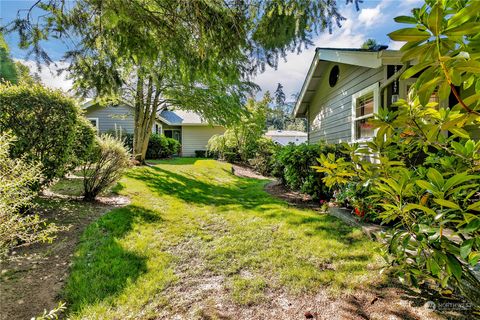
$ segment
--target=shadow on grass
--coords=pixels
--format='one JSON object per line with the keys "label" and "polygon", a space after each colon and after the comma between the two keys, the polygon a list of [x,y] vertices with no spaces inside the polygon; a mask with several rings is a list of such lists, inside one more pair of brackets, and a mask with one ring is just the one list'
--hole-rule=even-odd
{"label": "shadow on grass", "polygon": [[281,200],[274,198],[264,191],[265,180],[236,177],[234,182],[227,185],[218,184],[206,182],[158,167],[154,166],[140,170],[128,172],[127,176],[144,182],[151,190],[161,195],[173,196],[186,202],[204,205],[210,205],[217,206],[220,211],[224,210],[241,209],[253,210],[269,219],[283,221],[291,225],[309,227],[309,235],[327,234],[330,238],[347,245],[353,244],[364,239],[351,235],[352,228],[336,218],[329,215],[315,215],[299,213],[289,209],[288,204]]}
{"label": "shadow on grass", "polygon": [[157,223],[163,220],[158,214],[140,207],[130,205],[126,207],[113,210],[88,227],[85,231],[76,250],[74,261],[69,278],[64,290],[63,295],[69,306],[69,311],[74,312],[88,305],[96,303],[119,294],[129,283],[135,282],[138,277],[147,271],[145,258],[122,247],[118,241],[130,232],[135,224]]}
{"label": "shadow on grass", "polygon": [[[194,178],[190,178],[184,175],[163,169],[155,166],[129,172],[127,176],[143,182],[153,191],[161,195],[168,195],[173,196],[186,202],[207,205],[223,206],[228,205],[237,205],[247,209],[258,209],[262,205],[269,204],[273,201],[264,197],[255,196],[252,191],[262,192],[263,183],[252,179],[238,178],[236,183],[230,187],[211,183],[207,183]],[[238,198],[245,192],[249,197]]]}

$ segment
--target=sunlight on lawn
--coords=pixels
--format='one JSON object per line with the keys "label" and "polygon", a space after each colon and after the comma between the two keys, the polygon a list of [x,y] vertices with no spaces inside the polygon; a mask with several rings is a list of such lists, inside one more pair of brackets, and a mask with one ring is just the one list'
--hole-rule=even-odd
{"label": "sunlight on lawn", "polygon": [[158,162],[155,166],[132,168],[122,181],[123,189],[119,192],[133,199],[130,206],[112,211],[90,226],[83,235],[64,294],[69,304],[72,318],[99,318],[114,319],[131,317],[138,315],[147,318],[171,307],[172,292],[188,277],[220,277],[223,286],[235,303],[249,305],[261,302],[268,291],[281,290],[293,294],[304,294],[325,286],[333,296],[353,289],[375,285],[383,281],[378,272],[383,263],[376,253],[378,245],[364,237],[360,231],[350,227],[333,217],[312,211],[295,209],[265,193],[262,189],[267,181],[241,178],[232,175],[230,165],[212,160],[178,159]]}

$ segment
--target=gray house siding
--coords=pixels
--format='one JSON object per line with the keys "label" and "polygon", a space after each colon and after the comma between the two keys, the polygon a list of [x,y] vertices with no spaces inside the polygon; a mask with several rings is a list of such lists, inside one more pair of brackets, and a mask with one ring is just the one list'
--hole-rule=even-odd
{"label": "gray house siding", "polygon": [[127,106],[123,105],[113,106],[103,107],[93,106],[88,109],[84,117],[91,118],[98,118],[98,128],[100,132],[105,132],[111,130],[120,129],[125,132],[130,133],[134,133],[134,116],[133,109]]}
{"label": "gray house siding", "polygon": [[[319,83],[316,89],[316,93],[310,104],[308,113],[309,143],[316,143],[322,140],[332,143],[351,140],[352,102],[352,95],[375,83],[383,81],[384,77],[384,67],[373,69],[364,67],[335,63],[330,63],[326,68],[322,79]],[[337,84],[331,89],[328,82],[328,75],[331,68],[336,64],[340,67],[340,75]]]}

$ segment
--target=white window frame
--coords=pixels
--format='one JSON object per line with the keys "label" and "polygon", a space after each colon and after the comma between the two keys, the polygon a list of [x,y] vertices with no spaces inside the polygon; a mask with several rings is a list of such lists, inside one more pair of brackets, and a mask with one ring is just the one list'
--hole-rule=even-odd
{"label": "white window frame", "polygon": [[[355,128],[356,121],[373,117],[378,112],[379,106],[379,84],[378,82],[360,91],[353,94],[352,97],[352,107],[351,136],[351,140],[354,144],[354,142],[361,142],[372,141],[373,137],[368,138],[356,139],[356,135]],[[362,97],[373,92],[374,109],[372,114],[365,115],[360,117],[356,117],[357,100]],[[375,129],[374,134],[375,135],[378,129]]]}
{"label": "white window frame", "polygon": [[96,125],[95,126],[95,127],[98,133],[99,131],[99,119],[98,117],[96,118],[88,118],[86,119],[90,121],[94,120]]}

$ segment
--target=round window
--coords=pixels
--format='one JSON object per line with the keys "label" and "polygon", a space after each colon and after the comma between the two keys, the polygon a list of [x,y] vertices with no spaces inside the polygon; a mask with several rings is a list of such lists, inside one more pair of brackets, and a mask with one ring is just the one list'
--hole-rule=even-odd
{"label": "round window", "polygon": [[331,70],[329,76],[329,83],[330,87],[334,87],[336,84],[338,80],[339,76],[339,69],[338,65],[335,65]]}

